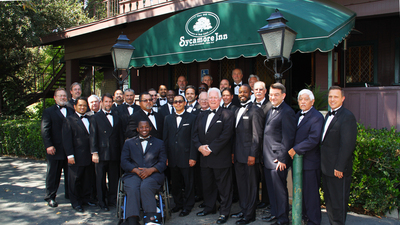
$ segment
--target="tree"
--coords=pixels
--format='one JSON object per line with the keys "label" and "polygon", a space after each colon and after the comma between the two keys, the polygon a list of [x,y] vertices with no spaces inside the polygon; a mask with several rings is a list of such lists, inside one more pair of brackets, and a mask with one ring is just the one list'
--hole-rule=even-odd
{"label": "tree", "polygon": [[40,63],[43,58],[43,48],[39,47],[40,43],[40,37],[72,27],[87,23],[93,21],[84,10],[82,2],[71,0],[33,0],[31,1],[24,1],[0,2],[0,42],[0,112],[6,115],[17,114],[22,114],[25,109],[27,98],[35,84],[35,76],[42,68]]}

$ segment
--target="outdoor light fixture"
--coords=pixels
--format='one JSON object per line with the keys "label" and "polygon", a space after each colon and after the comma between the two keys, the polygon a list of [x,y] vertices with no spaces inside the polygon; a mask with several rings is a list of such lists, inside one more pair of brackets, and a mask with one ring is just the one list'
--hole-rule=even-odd
{"label": "outdoor light fixture", "polygon": [[[128,68],[131,60],[131,57],[135,48],[131,45],[129,43],[130,40],[127,37],[127,36],[122,33],[118,38],[116,41],[116,44],[112,46],[111,51],[112,58],[114,67],[114,72],[113,74],[115,78],[119,81],[119,86],[122,91],[123,81],[129,76],[129,72]],[[117,74],[118,70],[125,70],[127,71],[127,75],[123,79],[118,77]]]}
{"label": "outdoor light fixture", "polygon": [[[264,62],[265,66],[270,70],[275,73],[275,77],[276,81],[281,83],[282,78],[282,74],[288,70],[292,67],[292,63],[290,60],[290,56],[297,33],[292,29],[286,25],[287,20],[283,16],[277,8],[267,20],[268,24],[258,30],[264,46],[266,53],[267,58]],[[274,59],[274,71],[265,65],[270,59]],[[284,65],[286,59],[290,64],[289,68],[282,72]],[[278,63],[278,59],[281,59],[282,63],[279,72],[277,71]]]}

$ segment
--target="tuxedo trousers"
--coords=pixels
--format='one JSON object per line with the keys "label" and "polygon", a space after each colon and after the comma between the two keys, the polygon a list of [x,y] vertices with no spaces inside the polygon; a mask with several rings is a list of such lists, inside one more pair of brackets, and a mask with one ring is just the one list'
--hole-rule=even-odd
{"label": "tuxedo trousers", "polygon": [[319,190],[321,182],[321,170],[303,170],[303,208],[303,218],[306,219],[308,225],[319,225],[321,222],[321,216],[320,197]]}
{"label": "tuxedo trousers", "polygon": [[147,215],[155,214],[157,211],[157,203],[155,199],[155,195],[157,194],[161,187],[161,186],[157,181],[150,177],[148,177],[143,180],[137,175],[133,175],[124,179],[124,189],[126,193],[127,200],[126,201],[126,217],[136,216],[140,216],[140,206],[142,202],[142,208]]}
{"label": "tuxedo trousers", "polygon": [[[195,203],[194,182],[194,168],[192,167],[185,168],[173,167],[169,167],[170,169],[172,181],[172,190],[171,188],[172,194],[176,207],[182,207],[187,210],[191,211]],[[182,193],[182,189],[184,189],[184,196]]]}
{"label": "tuxedo trousers", "polygon": [[264,172],[267,186],[270,203],[271,209],[271,214],[277,218],[280,223],[289,223],[289,206],[288,197],[287,180],[288,169],[281,171],[273,169],[264,168]]}
{"label": "tuxedo trousers", "polygon": [[340,179],[336,177],[326,176],[324,173],[322,176],[324,196],[327,211],[330,224],[335,225],[344,225],[346,220],[347,212],[347,208],[349,199],[351,179],[351,176],[345,176]]}
{"label": "tuxedo trousers", "polygon": [[220,206],[220,214],[222,215],[229,216],[231,208],[232,202],[232,166],[225,168],[219,168],[201,167],[203,186],[204,205],[205,205],[204,212],[211,212],[215,210],[215,206],[217,199],[218,193],[221,199]]}
{"label": "tuxedo trousers", "polygon": [[241,208],[241,212],[243,213],[246,220],[256,219],[256,213],[258,193],[257,190],[258,180],[259,164],[257,163],[252,166],[248,166],[247,163],[243,163],[235,162],[234,164],[236,173],[236,177],[238,189],[239,197],[239,204]]}
{"label": "tuxedo trousers", "polygon": [[[120,161],[100,161],[95,165],[96,177],[96,185],[98,202],[99,206],[103,207],[107,205],[115,205],[117,196],[118,188],[118,183],[120,175]],[[108,179],[108,188],[106,183],[106,179]],[[106,202],[107,199],[107,204]]]}
{"label": "tuxedo trousers", "polygon": [[55,200],[57,192],[57,191],[59,187],[61,176],[62,171],[64,171],[64,179],[65,197],[69,199],[68,182],[68,166],[67,159],[63,160],[51,160],[47,159],[47,163],[46,182],[46,194],[44,200],[47,201],[51,200]]}
{"label": "tuxedo trousers", "polygon": [[72,207],[75,207],[91,201],[92,186],[93,168],[91,165],[85,166],[81,166],[69,165],[68,177],[69,181],[69,194],[70,200]]}

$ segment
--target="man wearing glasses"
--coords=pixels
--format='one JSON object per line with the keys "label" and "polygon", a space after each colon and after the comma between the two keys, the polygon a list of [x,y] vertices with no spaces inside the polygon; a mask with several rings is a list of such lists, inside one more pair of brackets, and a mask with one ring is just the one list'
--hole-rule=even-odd
{"label": "man wearing glasses", "polygon": [[138,135],[137,127],[139,121],[149,121],[150,126],[151,128],[150,135],[159,139],[162,139],[163,123],[163,117],[156,113],[152,110],[153,105],[152,96],[147,92],[145,92],[140,95],[139,100],[140,104],[139,104],[141,109],[135,112],[129,116],[128,121],[128,125],[125,134],[127,138],[137,137]]}
{"label": "man wearing glasses", "polygon": [[[172,181],[172,194],[176,205],[172,210],[173,214],[181,210],[182,210],[179,215],[181,217],[187,216],[191,211],[195,203],[194,184],[194,170],[193,166],[196,164],[197,156],[197,152],[193,145],[191,140],[192,128],[196,119],[196,115],[186,112],[185,107],[186,103],[182,95],[178,95],[174,97],[173,105],[175,109],[174,113],[165,117],[165,120],[163,134],[164,142],[167,152],[167,164],[170,169]],[[182,193],[183,186],[185,189],[184,196]]]}

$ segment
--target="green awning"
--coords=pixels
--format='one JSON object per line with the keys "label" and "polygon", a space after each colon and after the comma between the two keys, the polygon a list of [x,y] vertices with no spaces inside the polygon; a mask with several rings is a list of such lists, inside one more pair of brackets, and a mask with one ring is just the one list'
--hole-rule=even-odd
{"label": "green awning", "polygon": [[330,51],[346,37],[354,26],[356,14],[352,11],[340,5],[329,0],[229,0],[222,2],[198,7],[176,14],[154,26],[137,38],[132,44],[135,48],[130,65],[134,67],[150,66],[182,63],[189,63],[196,61],[219,60],[223,58],[253,57],[259,54],[266,55],[257,30],[267,24],[266,20],[277,8],[288,21],[287,25],[298,33],[292,52],[312,52],[318,50],[324,52]]}

